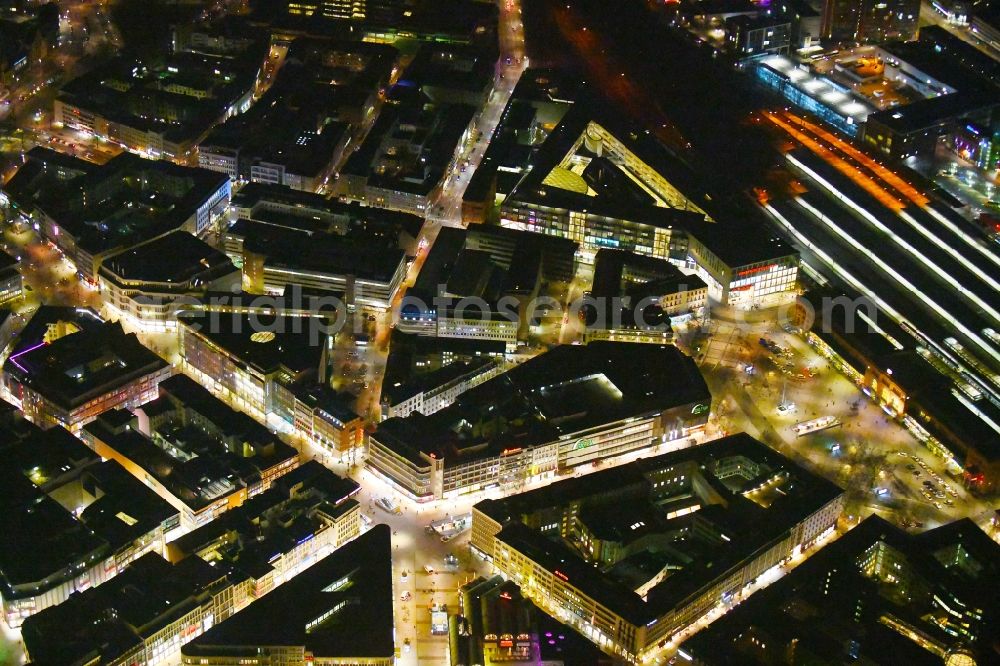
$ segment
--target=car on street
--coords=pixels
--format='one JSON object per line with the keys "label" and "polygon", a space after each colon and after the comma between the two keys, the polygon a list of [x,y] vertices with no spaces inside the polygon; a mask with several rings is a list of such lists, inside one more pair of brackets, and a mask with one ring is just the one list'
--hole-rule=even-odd
{"label": "car on street", "polygon": [[401,595],[400,596],[400,600],[404,602],[408,601],[412,598],[412,594],[407,590],[408,591],[403,591]]}

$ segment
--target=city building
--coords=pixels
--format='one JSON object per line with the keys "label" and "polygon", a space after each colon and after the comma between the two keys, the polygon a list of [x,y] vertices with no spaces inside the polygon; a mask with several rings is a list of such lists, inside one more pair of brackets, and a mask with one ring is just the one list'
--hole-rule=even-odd
{"label": "city building", "polygon": [[345,392],[337,392],[324,384],[318,384],[304,381],[289,386],[294,402],[294,416],[292,424],[296,432],[327,451],[340,454],[354,452],[363,446],[365,421],[354,409],[355,396]]}
{"label": "city building", "polygon": [[209,22],[183,23],[172,25],[171,50],[175,53],[202,53],[210,55],[237,56],[254,47],[255,42],[269,39],[267,32],[259,26],[253,25],[242,16],[227,15]]}
{"label": "city building", "polygon": [[379,311],[387,310],[406,276],[407,258],[403,251],[389,244],[391,239],[368,239],[361,235],[315,234],[298,229],[248,221],[238,221],[229,231],[227,238],[241,238],[244,288],[253,293],[283,294],[287,286],[298,285],[307,290],[339,297],[344,305]]}
{"label": "city building", "polygon": [[498,500],[485,500],[474,506],[471,546],[492,561],[495,571],[519,586],[522,594],[558,620],[567,623],[609,653],[635,663],[712,610],[739,602],[746,588],[833,531],[844,508],[844,494],[837,486],[807,471],[747,435],[740,434],[576,478]]}
{"label": "city building", "polygon": [[788,53],[792,40],[792,23],[782,16],[773,17],[765,16],[750,17],[742,15],[726,19],[725,23],[727,46],[730,52],[740,60],[759,57],[763,55]]}
{"label": "city building", "polygon": [[[920,39],[913,41],[888,41],[872,46],[804,56],[770,55],[754,63],[753,70],[758,83],[782,95],[787,101],[817,116],[826,123],[894,160],[909,157],[929,158],[940,141],[960,154],[968,145],[959,145],[961,133],[971,124],[982,129],[975,142],[991,139],[997,87],[1000,83],[1000,65],[977,48],[937,26],[921,28]],[[962,155],[975,162],[974,151]]]}
{"label": "city building", "polygon": [[0,332],[5,336],[2,341],[3,345],[3,358],[29,350],[41,344],[48,344],[66,335],[101,327],[105,322],[93,310],[75,307],[47,305],[42,304],[29,315],[9,316],[0,327]]}
{"label": "city building", "polygon": [[58,8],[45,6],[49,3],[11,3],[6,6],[0,20],[0,104],[22,101],[9,99],[10,94],[19,84],[30,81],[43,70],[41,63],[59,46],[60,18]]}
{"label": "city building", "polygon": [[458,395],[506,370],[514,362],[513,355],[507,353],[507,344],[501,340],[487,340],[471,338],[445,338],[406,333],[395,327],[391,334],[382,387],[381,419],[405,415],[417,411],[427,414],[451,404]]}
{"label": "city building", "polygon": [[4,623],[9,627],[20,627],[25,619],[67,600],[74,594],[107,582],[147,552],[161,552],[165,546],[165,534],[179,523],[179,513],[114,461],[104,461],[61,427],[43,431],[14,414],[3,416],[1,454],[5,461],[0,477],[3,489],[0,528],[4,535],[0,549],[0,593]]}
{"label": "city building", "polygon": [[511,352],[519,340],[526,339],[535,306],[561,307],[555,297],[558,290],[573,280],[577,244],[569,240],[522,232],[489,225],[474,225],[467,229],[445,227],[440,230],[415,282],[402,301],[398,326],[402,331],[441,337],[503,341]]}
{"label": "city building", "polygon": [[398,381],[406,383],[425,373],[433,372],[457,361],[476,361],[486,357],[501,362],[510,362],[510,357],[506,353],[506,344],[500,341],[454,338],[439,338],[402,332],[396,327],[391,333],[388,356],[386,362],[386,374],[385,387]]}
{"label": "city building", "polygon": [[53,105],[53,122],[103,138],[143,157],[162,158],[186,165],[194,155],[199,143],[213,126],[250,108],[268,50],[267,41],[257,40],[249,43],[243,52],[233,53],[178,52],[166,56],[162,62],[152,65],[121,56],[70,81],[62,87]]}
{"label": "city building", "polygon": [[495,487],[512,490],[537,477],[571,472],[575,467],[638,451],[688,446],[688,437],[707,423],[712,398],[692,359],[672,346],[598,342],[585,346],[566,345],[557,347],[459,395],[451,405],[429,416],[415,412],[406,417],[384,420],[369,437],[367,467],[404,494],[419,501],[445,498]]}
{"label": "city building", "polygon": [[506,365],[491,358],[481,358],[474,361],[455,361],[435,371],[420,374],[407,381],[386,374],[381,395],[382,419],[408,416],[414,412],[430,415],[452,404],[459,395],[480,384],[491,379],[504,371]]}
{"label": "city building", "polygon": [[850,85],[836,81],[830,76],[812,74],[807,66],[788,56],[782,55],[771,55],[758,61],[753,65],[755,77],[764,86],[776,92],[793,104],[819,117],[825,122],[851,137],[857,136],[862,130],[867,119],[876,110],[871,101],[858,94]]}
{"label": "city building", "polygon": [[147,666],[176,660],[180,646],[230,616],[233,610],[233,587],[225,572],[197,558],[189,558],[173,566],[157,553],[149,553],[133,563],[113,580],[98,587],[75,594],[62,603],[28,619],[22,629],[25,652],[31,663],[76,666],[103,664],[110,666]]}
{"label": "city building", "polygon": [[558,124],[574,102],[582,82],[560,70],[529,67],[523,71],[502,113],[488,145],[476,170],[471,176],[463,193],[462,208],[462,220],[468,224],[492,221],[494,209],[517,185],[521,178],[530,169],[529,160],[533,153],[533,146],[541,142]]}
{"label": "city building", "polygon": [[304,666],[312,663],[333,666],[390,666],[394,663],[393,586],[390,529],[387,525],[377,525],[368,532],[348,543],[263,597],[182,647],[184,665],[237,666],[253,662]]}
{"label": "city building", "polygon": [[397,82],[401,85],[417,86],[435,104],[464,104],[482,108],[487,100],[492,89],[495,75],[495,65],[499,55],[495,49],[486,49],[468,45],[435,43],[422,45]]}
{"label": "city building", "polygon": [[497,575],[488,579],[480,577],[462,586],[460,593],[462,614],[449,621],[449,653],[451,666],[465,666],[469,664],[502,663],[512,666],[531,666],[541,663],[547,666],[611,666],[628,663],[605,653],[570,626],[555,619],[523,596],[518,585]]}
{"label": "city building", "polygon": [[225,175],[203,169],[180,166],[166,161],[145,160],[130,154],[121,154],[100,167],[42,148],[36,148],[27,154],[25,162],[4,186],[5,194],[17,208],[20,215],[32,223],[44,239],[51,242],[71,259],[82,277],[96,285],[101,262],[108,257],[177,230],[201,236],[222,219],[230,198],[230,181]]}
{"label": "city building", "polygon": [[217,568],[230,571],[230,579],[234,581],[234,607],[236,611],[267,593],[361,534],[360,505],[352,498],[361,488],[355,482],[339,477],[316,461],[309,461],[275,480],[270,488],[216,519],[170,542],[165,553],[170,561],[177,562],[186,557],[198,557]]}
{"label": "city building", "polygon": [[22,290],[23,286],[22,281],[22,277],[19,268],[19,261],[9,255],[5,252],[0,253],[0,305],[6,304],[21,298],[23,294]]}
{"label": "city building", "polygon": [[942,137],[972,122],[982,122],[987,128],[992,126],[991,119],[1000,106],[1000,100],[996,93],[977,90],[966,92],[958,92],[915,102],[902,108],[877,112],[868,116],[862,138],[864,144],[894,160],[931,155]]}
{"label": "city building", "polygon": [[108,412],[84,428],[82,438],[102,457],[117,461],[138,479],[142,480],[181,513],[181,527],[188,529],[202,525],[270,488],[274,481],[299,466],[298,452],[247,415],[233,410],[187,376],[177,375],[160,384],[160,396],[131,412],[122,409]]}
{"label": "city building", "polygon": [[156,397],[158,384],[172,374],[170,366],[138,341],[134,333],[126,334],[118,323],[103,323],[47,342],[43,339],[10,355],[3,366],[4,384],[29,419],[44,428],[59,425],[76,432],[103,412],[121,407],[134,408]]}
{"label": "city building", "polygon": [[495,47],[498,35],[498,12],[496,6],[474,0],[284,0],[255,6],[253,15],[254,21],[266,23],[276,32],[287,35],[363,39],[368,42],[392,44],[402,40],[414,40],[431,43],[470,44]]}
{"label": "city building", "polygon": [[330,324],[325,318],[313,316],[238,314],[215,312],[189,312],[179,314],[180,350],[184,370],[228,403],[263,420],[274,417],[290,426],[294,423],[295,404],[291,385],[297,382],[330,376],[326,371],[334,337],[328,334]]}
{"label": "city building", "polygon": [[392,88],[380,113],[360,147],[347,159],[336,180],[330,183],[331,193],[345,200],[363,202],[369,205],[422,215],[429,209],[428,202],[436,196],[453,168],[456,149],[469,138],[474,129],[471,125],[477,108],[463,103],[453,104],[435,102],[417,86],[398,85]]}
{"label": "city building", "polygon": [[626,126],[589,104],[574,104],[544,141],[532,159],[531,167],[500,206],[500,223],[504,227],[570,239],[580,244],[582,261],[592,262],[597,250],[604,248],[622,249],[671,261],[687,273],[694,273],[706,283],[712,300],[743,309],[786,300],[798,281],[798,254],[771,234],[751,210],[732,210],[700,183],[650,135]]}
{"label": "city building", "polygon": [[701,321],[705,318],[708,294],[707,285],[696,275],[686,275],[666,260],[619,250],[601,249],[596,254],[592,284],[584,311],[587,327],[584,341],[601,340],[624,341],[659,344],[670,343],[673,337],[672,322],[693,319]]}
{"label": "city building", "polygon": [[404,3],[399,0],[291,0],[287,7],[288,14],[310,16],[317,14],[327,19],[340,19],[356,21],[376,20],[385,21],[391,21],[402,16],[402,8]]}
{"label": "city building", "polygon": [[341,164],[347,148],[363,131],[381,105],[381,97],[396,69],[397,51],[389,45],[321,40],[298,39],[292,43],[273,84],[251,110],[228,121],[213,131],[201,144],[198,157],[200,166],[225,173],[235,180],[279,184],[310,192],[318,191]]}
{"label": "city building", "polygon": [[964,519],[936,527],[921,534],[909,534],[876,515],[822,549],[772,585],[754,595],[685,642],[679,648],[689,663],[701,666],[735,664],[742,666],[779,663],[841,664],[845,663],[934,665],[989,664],[999,658],[995,638],[1000,630],[997,582],[998,546],[972,520]]}
{"label": "city building", "polygon": [[241,289],[241,274],[225,254],[185,231],[175,231],[106,259],[99,270],[99,286],[104,298],[104,306],[114,318],[123,318],[131,324],[144,328],[164,329],[176,326],[176,311],[191,306],[197,298],[213,291],[232,291]]}
{"label": "city building", "polygon": [[920,0],[891,0],[887,2],[872,0],[823,0],[822,38],[824,42],[839,43],[880,43],[893,40],[909,41],[917,37],[920,8]]}
{"label": "city building", "polygon": [[287,187],[257,183],[248,183],[233,196],[230,208],[234,224],[222,234],[226,251],[235,262],[242,262],[245,237],[241,232],[239,221],[248,221],[300,230],[304,233],[320,235],[332,234],[362,239],[367,243],[403,250],[408,255],[415,255],[423,219],[416,215],[362,205],[357,202],[343,202],[320,195],[293,190]]}

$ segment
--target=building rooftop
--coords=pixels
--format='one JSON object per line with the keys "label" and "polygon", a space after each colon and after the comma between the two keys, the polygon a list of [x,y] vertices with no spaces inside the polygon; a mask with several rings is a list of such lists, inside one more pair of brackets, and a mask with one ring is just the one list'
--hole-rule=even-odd
{"label": "building rooftop", "polygon": [[198,511],[221,497],[230,495],[242,488],[259,484],[265,471],[298,457],[298,452],[244,413],[235,411],[186,376],[178,375],[164,382],[159,398],[138,408],[134,415],[125,410],[108,411],[84,429],[88,436],[96,438],[138,466],[194,511]]}
{"label": "building rooftop", "polygon": [[13,415],[0,426],[0,450],[6,462],[5,467],[20,472],[40,488],[45,490],[75,476],[88,467],[99,461],[100,457],[84,445],[77,437],[60,427],[44,430],[27,420],[19,410],[10,405]]}
{"label": "building rooftop", "polygon": [[0,585],[4,598],[9,600],[38,594],[78,575],[77,564],[91,564],[100,558],[109,556],[177,516],[178,512],[114,461],[103,462],[84,443],[59,427],[44,431],[23,420],[23,433],[3,427],[4,442],[0,447],[0,452],[8,463],[0,473],[0,482],[4,489],[0,522],[4,537],[0,544]]}
{"label": "building rooftop", "polygon": [[1000,106],[1000,93],[979,89],[968,91],[961,91],[947,95],[917,101],[908,105],[872,113],[868,120],[876,122],[897,133],[907,134],[931,128],[945,122],[949,122],[958,117],[985,109],[991,109]]}
{"label": "building rooftop", "polygon": [[391,405],[399,404],[420,393],[436,388],[482,369],[486,366],[495,362],[486,356],[478,359],[463,361],[455,361],[436,370],[420,374],[408,379],[401,378],[397,379],[387,374],[384,382],[381,396],[383,401]]}
{"label": "building rooftop", "polygon": [[65,601],[28,618],[22,628],[24,642],[33,664],[113,663],[129,651],[210,599],[210,595],[229,584],[223,573],[197,558],[189,558],[173,566],[156,553],[148,553],[131,564],[125,571],[109,581],[81,593],[73,594]]}
{"label": "building rooftop", "polygon": [[466,229],[442,228],[423,265],[412,290],[429,304],[439,293],[439,286],[444,285],[446,293],[458,296],[478,296],[492,302],[504,294],[530,293],[538,279],[555,282],[572,280],[577,243],[566,239],[486,225],[474,225]]}
{"label": "building rooftop", "polygon": [[326,658],[392,658],[394,650],[393,613],[393,578],[391,558],[390,529],[387,525],[377,525],[368,532],[340,548],[260,599],[183,646],[182,654],[187,657],[210,657],[217,654],[257,656],[260,648],[302,646],[318,660]]}
{"label": "building rooftop", "polygon": [[940,26],[930,25],[921,27],[918,40],[908,42],[893,42],[881,46],[888,52],[938,80],[960,91],[970,92],[1000,85],[1000,63],[967,42],[953,35]]}
{"label": "building rooftop", "polygon": [[123,283],[137,282],[156,283],[166,288],[186,289],[198,287],[237,270],[226,255],[190,233],[178,230],[109,258],[102,265],[102,274]]}
{"label": "building rooftop", "polygon": [[[624,121],[598,103],[575,103],[537,150],[531,161],[531,167],[507,198],[504,205],[521,203],[550,209],[585,212],[658,228],[676,230],[691,235],[731,268],[794,254],[794,250],[769,231],[764,218],[752,207],[729,201],[719,189],[718,179],[696,172],[666,149],[655,136]],[[581,174],[589,187],[586,194],[561,187],[550,176],[555,170],[573,167],[576,161],[589,164]],[[647,165],[649,172],[631,170],[627,173],[604,155],[609,153]],[[618,144],[602,141],[602,155],[593,154],[587,147],[588,137],[610,135]]]}
{"label": "building rooftop", "polygon": [[277,555],[287,553],[326,524],[318,512],[347,503],[358,504],[351,498],[361,487],[352,480],[338,476],[315,461],[309,461],[276,480],[272,487],[208,523],[171,542],[168,547],[171,561],[210,549],[212,554],[209,560],[255,578],[274,569],[271,565]]}
{"label": "building rooftop", "polygon": [[824,548],[776,582],[746,600],[681,645],[699,663],[713,666],[766,664],[793,649],[796,663],[835,664],[847,663],[937,665],[956,647],[965,648],[975,661],[955,663],[995,663],[1000,657],[995,638],[1000,632],[997,582],[1000,547],[967,518],[916,535],[907,534],[878,516],[871,516],[850,532]]}
{"label": "building rooftop", "polygon": [[0,251],[0,276],[5,276],[12,275],[17,272],[17,268],[19,264],[18,260],[5,251]]}
{"label": "building rooftop", "polygon": [[[292,189],[286,186],[251,182],[245,185],[233,198],[232,207],[241,213],[250,211],[247,219],[314,232],[339,233],[352,237],[389,239],[389,246],[399,246],[399,235],[404,234],[416,240],[424,220],[417,215],[378,207],[366,206],[358,202],[344,202],[316,194]],[[282,214],[275,216],[275,207],[283,206]]]}
{"label": "building rooftop", "polygon": [[332,38],[358,38],[357,32],[384,40],[401,38],[458,43],[496,43],[498,12],[495,6],[473,0],[421,0],[405,3],[369,3],[359,12],[351,11],[350,15],[322,12],[304,13],[294,7],[299,3],[283,0],[279,2],[256,2],[252,16],[254,21],[268,23],[272,28],[293,34]]}
{"label": "building rooftop", "polygon": [[434,103],[416,87],[398,83],[392,90],[376,121],[358,150],[349,157],[341,170],[341,177],[347,175],[365,178],[368,188],[377,188],[424,196],[430,194],[446,175],[446,169],[452,160],[456,146],[465,133],[476,111],[476,107],[462,103]]}
{"label": "building rooftop", "polygon": [[65,231],[71,234],[79,246],[94,255],[117,248],[127,248],[179,228],[191,218],[221,190],[230,186],[226,175],[204,169],[181,166],[165,161],[146,160],[128,153],[122,153],[101,166],[91,166],[81,173],[71,172],[68,180],[58,175],[58,165],[49,153],[28,154],[20,171],[24,171],[23,177],[15,176],[4,188],[23,206],[39,207]]}
{"label": "building rooftop", "polygon": [[268,47],[267,42],[261,39],[249,42],[241,52],[221,55],[175,52],[159,64],[150,68],[125,56],[120,56],[66,83],[59,92],[59,99],[135,129],[160,133],[170,142],[194,142],[216,122],[223,118],[243,96],[253,89]]}
{"label": "building rooftop", "polygon": [[11,356],[15,356],[21,352],[35,347],[44,342],[50,341],[64,334],[103,327],[104,321],[91,309],[42,304],[34,311],[23,328],[12,343],[9,350]]}
{"label": "building rooftop", "polygon": [[227,438],[239,439],[249,444],[265,447],[275,445],[284,448],[281,440],[266,427],[245,413],[236,410],[215,396],[207,389],[186,375],[177,374],[159,383],[159,397],[139,407],[136,411],[142,411],[150,417],[172,415],[179,418],[182,413],[197,413],[206,423],[211,424]]}
{"label": "building rooftop", "polygon": [[266,375],[283,367],[296,375],[300,373],[318,369],[325,350],[328,324],[325,318],[276,315],[243,315],[235,316],[227,314],[215,317],[210,313],[189,312],[178,314],[178,323],[185,328],[183,335],[194,335],[193,331],[206,338],[222,350]]}
{"label": "building rooftop", "polygon": [[348,392],[341,391],[339,392],[324,384],[302,381],[289,386],[296,398],[309,408],[315,410],[324,416],[331,417],[342,425],[362,418],[353,407],[358,397]]}
{"label": "building rooftop", "polygon": [[485,97],[493,81],[495,74],[494,67],[498,56],[496,52],[468,45],[452,44],[423,44],[400,78],[400,83],[418,86],[425,90],[437,88],[451,89]]}
{"label": "building rooftop", "polygon": [[395,239],[386,238],[371,245],[368,238],[333,234],[312,234],[260,222],[240,221],[237,232],[244,234],[244,251],[264,256],[265,266],[330,274],[353,275],[360,279],[389,282],[405,260],[405,253],[396,247]]}
{"label": "building rooftop", "polygon": [[61,408],[71,410],[99,396],[117,389],[128,383],[165,368],[167,364],[155,354],[144,347],[133,333],[126,334],[118,323],[106,323],[58,339],[48,344],[43,342],[9,357],[4,364],[4,371]]}
{"label": "building rooftop", "polygon": [[428,417],[418,413],[404,418],[391,418],[381,423],[374,435],[379,442],[424,465],[420,453],[455,463],[500,453],[500,449],[535,446],[602,425],[691,403],[710,404],[711,395],[693,360],[672,346],[597,342],[584,346],[560,345],[462,394],[452,405]]}
{"label": "building rooftop", "polygon": [[[562,482],[500,500],[484,500],[475,507],[503,526],[497,538],[559,576],[598,602],[640,627],[658,618],[758,552],[781,539],[801,521],[841,495],[841,490],[743,433]],[[622,558],[589,562],[580,555],[579,545],[528,527],[533,518],[574,504],[591,517],[581,525],[602,540],[628,545],[629,557],[646,550],[655,555],[666,577],[641,598],[630,585],[620,583],[609,573]],[[610,509],[624,502],[635,508],[635,519],[625,527]]]}

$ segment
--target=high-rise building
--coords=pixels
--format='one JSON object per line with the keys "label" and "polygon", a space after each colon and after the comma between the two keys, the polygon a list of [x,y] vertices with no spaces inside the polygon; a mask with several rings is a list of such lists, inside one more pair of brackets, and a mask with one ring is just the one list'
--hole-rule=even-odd
{"label": "high-rise building", "polygon": [[829,42],[881,42],[893,40],[911,40],[917,37],[920,0],[825,0],[823,9],[822,40]]}

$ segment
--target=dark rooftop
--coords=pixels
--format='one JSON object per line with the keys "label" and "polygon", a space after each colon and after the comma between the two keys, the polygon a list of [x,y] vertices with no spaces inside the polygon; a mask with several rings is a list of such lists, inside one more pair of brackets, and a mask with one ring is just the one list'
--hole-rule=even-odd
{"label": "dark rooftop", "polygon": [[102,273],[110,273],[126,281],[152,282],[185,287],[191,280],[208,282],[237,270],[225,254],[189,233],[178,230],[110,258],[104,262]]}
{"label": "dark rooftop", "polygon": [[252,604],[183,646],[182,653],[190,657],[210,657],[217,654],[257,656],[259,647],[303,646],[318,659],[342,657],[391,659],[394,653],[393,628],[393,579],[391,558],[390,527],[378,524],[368,532],[340,548]]}
{"label": "dark rooftop", "polygon": [[190,333],[186,329],[183,335],[202,335],[221,349],[266,374],[283,367],[295,374],[319,368],[319,364],[324,352],[327,325],[324,318],[308,317],[260,315],[224,315],[212,318],[210,326],[206,326],[206,313],[180,313],[178,320],[181,325],[198,333]]}
{"label": "dark rooftop", "polygon": [[55,172],[62,159],[57,160],[48,153],[30,154],[18,173],[5,188],[22,206],[38,206],[76,239],[77,243],[94,255],[120,247],[129,247],[179,228],[221,189],[228,186],[228,176],[204,169],[181,166],[165,161],[147,160],[125,152],[101,166],[91,166],[67,180],[56,177]]}
{"label": "dark rooftop", "polygon": [[[626,343],[596,342],[585,346],[558,346],[462,394],[452,405],[429,416],[414,414],[405,418],[391,418],[381,423],[374,435],[380,443],[392,447],[401,455],[420,461],[419,452],[448,460],[494,454],[509,446],[530,447],[606,423],[693,403],[710,403],[711,395],[693,360],[672,346],[638,345]],[[495,420],[501,413],[510,426],[496,431],[485,427],[481,432],[470,424]]]}
{"label": "dark rooftop", "polygon": [[134,333],[125,334],[119,323],[106,323],[22,352],[7,359],[3,370],[62,408],[70,410],[112,390],[166,367],[166,363],[140,343]]}
{"label": "dark rooftop", "polygon": [[382,400],[391,405],[396,405],[422,392],[433,389],[472,373],[479,371],[494,362],[489,358],[480,358],[474,360],[453,362],[435,371],[421,374],[407,381],[396,381],[387,374],[382,391]]}
{"label": "dark rooftop", "polygon": [[288,552],[325,524],[316,517],[316,512],[331,507],[338,508],[354,500],[349,499],[360,490],[358,484],[349,479],[338,476],[315,461],[310,461],[277,479],[271,488],[249,499],[240,506],[225,513],[214,520],[172,541],[168,547],[172,559],[186,557],[210,546],[226,534],[229,545],[219,548],[226,564],[253,577],[260,577],[259,571],[269,572],[275,555]]}
{"label": "dark rooftop", "polygon": [[26,650],[35,664],[114,663],[132,649],[154,636],[156,632],[203,604],[211,593],[228,584],[223,573],[196,558],[191,558],[172,566],[157,553],[148,553],[134,562],[122,573],[111,580],[84,592],[71,595],[66,601],[30,617],[25,622],[22,629]]}
{"label": "dark rooftop", "polygon": [[[682,649],[702,664],[744,666],[772,663],[771,656],[795,650],[796,663],[841,664],[850,662],[891,665],[902,663],[927,666],[943,663],[940,654],[920,646],[922,641],[944,652],[956,646],[964,646],[980,665],[1000,662],[1000,651],[995,640],[1000,633],[997,580],[1000,547],[967,518],[916,535],[909,535],[876,515],[870,517],[850,532],[822,549],[781,579],[758,592],[683,644]],[[882,619],[889,617],[908,628],[898,632]],[[981,620],[971,618],[968,609],[979,609]],[[919,642],[906,635],[907,629],[920,637]]]}
{"label": "dark rooftop", "polygon": [[[24,421],[23,433],[4,427],[0,452],[7,464],[0,473],[0,484],[4,489],[0,510],[0,530],[5,536],[0,542],[0,587],[4,598],[9,600],[41,593],[77,575],[75,565],[108,556],[139,539],[177,515],[177,511],[112,460],[104,462],[81,441],[60,427],[44,431]],[[73,497],[73,507],[63,506],[57,499]],[[78,518],[72,513],[78,502],[84,507]]]}
{"label": "dark rooftop", "polygon": [[[475,507],[504,526],[497,537],[552,571],[558,571],[582,591],[640,627],[664,614],[751,556],[781,538],[796,525],[842,493],[838,487],[799,466],[745,434],[737,434],[698,446],[644,459],[499,500],[484,500]],[[623,502],[638,507],[653,500],[663,505],[666,491],[654,491],[653,480],[672,476],[688,476],[687,485],[675,486],[674,493],[694,493],[703,507],[684,517],[667,519],[663,508],[655,526],[642,526],[646,532],[688,534],[682,538],[672,538],[671,548],[681,554],[682,575],[669,575],[649,591],[647,601],[585,560],[569,546],[525,525],[536,515],[552,516],[551,509],[577,503],[590,506],[591,517],[602,524],[603,538],[617,540],[621,530],[599,516]],[[773,501],[762,503],[749,492],[766,479],[782,479],[780,493],[774,493]],[[701,484],[695,484],[691,476],[700,476]]]}
{"label": "dark rooftop", "polygon": [[928,129],[963,115],[995,108],[1000,104],[1000,92],[980,90],[963,91],[922,100],[903,106],[876,112],[869,116],[868,122],[874,121],[897,133],[906,134]]}

